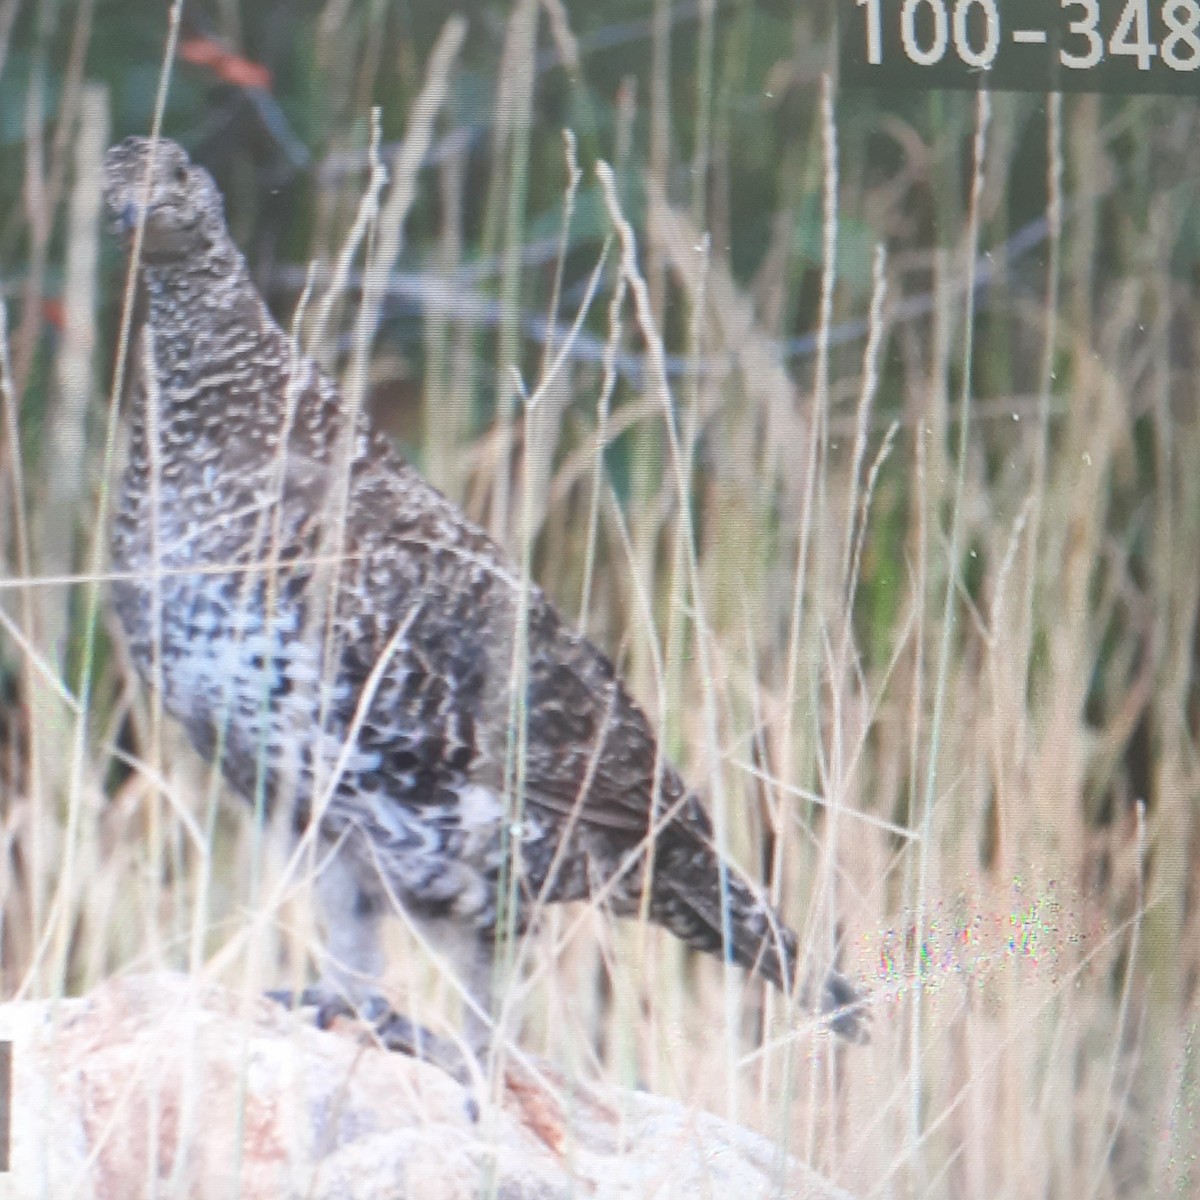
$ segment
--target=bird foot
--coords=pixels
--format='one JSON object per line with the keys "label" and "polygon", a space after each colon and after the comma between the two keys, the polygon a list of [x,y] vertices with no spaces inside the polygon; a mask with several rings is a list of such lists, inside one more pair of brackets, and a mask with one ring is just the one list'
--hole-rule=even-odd
{"label": "bird foot", "polygon": [[389,1051],[401,1053],[438,1067],[468,1088],[479,1076],[479,1067],[470,1054],[456,1044],[431,1032],[402,1014],[396,1013],[382,996],[373,993],[356,1005],[342,994],[318,985],[305,988],[299,991],[275,990],[267,993],[268,997],[290,1009],[316,1008],[315,1022],[318,1028],[330,1029],[338,1019],[358,1020],[370,1028],[373,1040]]}
{"label": "bird foot", "polygon": [[[317,984],[298,991],[273,990],[266,993],[268,998],[291,1010],[314,1008],[316,1026],[328,1030],[340,1019],[351,1019],[369,1026],[371,1040],[391,1051],[422,1060],[445,1071],[467,1090],[467,1117],[474,1123],[479,1120],[478,1088],[487,1088],[480,1062],[467,1049],[437,1035],[395,1011],[382,996],[372,993],[356,1006],[342,993]],[[620,1114],[604,1106],[600,1100],[581,1090],[578,1081],[569,1080],[548,1064],[539,1062],[537,1071],[509,1061],[501,1069],[501,1095],[516,1107],[518,1119],[553,1152],[561,1157],[566,1153],[568,1121],[567,1095],[572,1096],[571,1109],[586,1104],[595,1117],[615,1126],[619,1123]]]}

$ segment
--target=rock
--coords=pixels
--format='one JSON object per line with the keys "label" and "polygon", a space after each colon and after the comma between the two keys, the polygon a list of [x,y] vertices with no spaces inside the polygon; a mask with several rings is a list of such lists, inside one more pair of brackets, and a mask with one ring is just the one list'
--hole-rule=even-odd
{"label": "rock", "polygon": [[467,1200],[482,1195],[514,1200],[722,1197],[792,1196],[804,1200],[853,1200],[792,1159],[782,1180],[777,1148],[766,1138],[666,1099],[617,1089],[577,1091],[565,1100],[566,1082],[549,1067],[513,1068],[499,1103],[483,1102],[438,1068],[378,1048],[347,1025],[325,1032],[273,1003],[180,976],[158,974],[114,979],[82,999],[0,1005],[0,1038],[13,1041],[12,1173],[4,1178],[6,1198],[85,1196],[92,1200],[126,1200],[138,1196],[295,1200]]}

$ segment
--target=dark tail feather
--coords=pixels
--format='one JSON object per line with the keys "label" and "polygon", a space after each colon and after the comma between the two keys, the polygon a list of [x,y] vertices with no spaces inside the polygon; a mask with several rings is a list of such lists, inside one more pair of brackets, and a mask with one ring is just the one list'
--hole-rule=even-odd
{"label": "dark tail feather", "polygon": [[692,947],[721,958],[725,953],[722,909],[728,912],[729,957],[737,964],[756,973],[786,993],[799,995],[830,1018],[830,1027],[842,1037],[859,1043],[867,1040],[865,1000],[845,977],[832,969],[820,985],[819,1003],[813,1003],[811,982],[797,979],[800,955],[797,936],[731,868],[722,874],[713,849],[698,840],[672,839],[669,835],[661,839],[656,851],[650,917]]}

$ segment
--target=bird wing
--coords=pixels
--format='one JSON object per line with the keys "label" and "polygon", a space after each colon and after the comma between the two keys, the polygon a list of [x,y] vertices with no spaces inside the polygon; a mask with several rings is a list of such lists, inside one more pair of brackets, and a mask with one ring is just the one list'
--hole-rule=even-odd
{"label": "bird wing", "polygon": [[662,754],[648,717],[617,677],[610,660],[588,640],[567,629],[549,602],[540,597],[529,621],[529,664],[527,670],[527,732],[526,794],[532,802],[563,814],[576,814],[581,821],[642,836],[650,829],[655,801],[663,812],[682,800],[685,789],[676,769]]}
{"label": "bird wing", "polygon": [[648,718],[617,677],[611,662],[595,645],[569,627],[538,586],[522,587],[518,571],[497,544],[382,444],[357,479],[347,540],[361,552],[345,594],[366,597],[372,612],[355,611],[360,632],[366,616],[374,631],[354,673],[361,675],[401,627],[403,644],[392,647],[407,696],[425,698],[421,720],[435,726],[456,725],[454,744],[460,743],[468,726],[477,751],[470,778],[501,788],[511,752],[509,731],[516,711],[513,701],[514,642],[524,594],[525,636],[522,650],[524,683],[521,780],[526,803],[551,813],[641,838],[650,828],[655,795],[663,811],[683,802],[685,788],[675,768],[660,755],[658,740]]}

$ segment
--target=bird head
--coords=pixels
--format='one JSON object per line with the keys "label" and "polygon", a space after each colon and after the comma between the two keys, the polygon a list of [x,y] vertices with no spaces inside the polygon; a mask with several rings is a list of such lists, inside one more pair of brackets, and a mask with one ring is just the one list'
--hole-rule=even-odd
{"label": "bird head", "polygon": [[148,261],[161,262],[186,259],[206,249],[225,234],[221,196],[208,172],[191,163],[185,151],[174,140],[130,137],[108,150],[103,163],[104,195],[114,229],[129,246],[144,212],[143,255]]}

